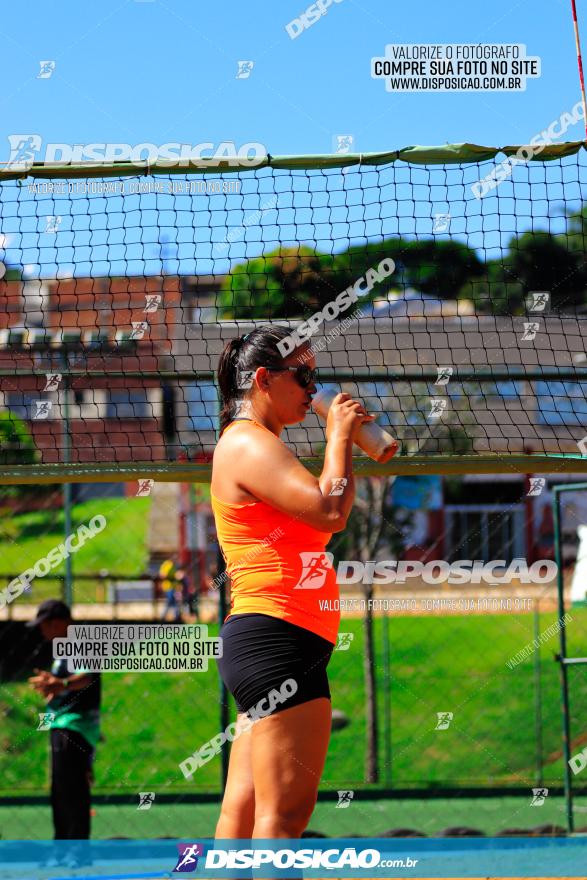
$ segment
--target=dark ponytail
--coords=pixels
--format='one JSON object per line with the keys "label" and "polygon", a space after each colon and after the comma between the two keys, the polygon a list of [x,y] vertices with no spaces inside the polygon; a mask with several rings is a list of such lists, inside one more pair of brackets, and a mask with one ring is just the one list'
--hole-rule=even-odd
{"label": "dark ponytail", "polygon": [[226,343],[219,360],[217,374],[222,406],[219,418],[219,432],[220,436],[231,421],[236,417],[237,405],[247,394],[247,389],[239,388],[238,379],[241,371],[252,371],[261,366],[277,368],[282,366],[284,359],[277,347],[277,343],[292,333],[292,329],[281,325],[261,325],[242,337],[233,338]]}

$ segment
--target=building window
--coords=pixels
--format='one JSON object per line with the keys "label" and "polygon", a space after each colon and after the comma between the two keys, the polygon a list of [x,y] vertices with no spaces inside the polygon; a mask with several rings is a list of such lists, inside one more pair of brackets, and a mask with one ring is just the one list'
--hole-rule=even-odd
{"label": "building window", "polygon": [[453,562],[459,559],[476,560],[504,560],[507,566],[513,559],[525,556],[524,539],[524,505],[512,505],[507,507],[500,505],[446,505],[445,509],[447,542],[447,560]]}
{"label": "building window", "polygon": [[40,412],[37,403],[43,403],[43,395],[40,393],[36,394],[32,394],[28,392],[13,391],[5,393],[6,408],[21,419],[28,420],[36,419],[40,417],[49,418],[58,416],[58,412],[51,415],[51,409],[56,409],[50,405],[47,410],[47,416]]}
{"label": "building window", "polygon": [[535,386],[538,411],[538,422],[543,425],[556,426],[571,426],[584,425],[587,419],[587,383],[556,381],[538,381]]}
{"label": "building window", "polygon": [[121,389],[107,391],[106,410],[106,418],[126,419],[133,418],[150,418],[154,416],[153,410],[148,401],[146,389]]}
{"label": "building window", "polygon": [[219,406],[217,389],[213,382],[188,383],[185,387],[185,400],[188,410],[189,428],[195,431],[215,431],[218,427]]}

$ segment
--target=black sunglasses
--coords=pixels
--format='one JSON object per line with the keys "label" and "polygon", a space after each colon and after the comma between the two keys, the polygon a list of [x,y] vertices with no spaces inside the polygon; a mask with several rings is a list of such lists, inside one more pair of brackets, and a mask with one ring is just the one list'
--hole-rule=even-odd
{"label": "black sunglasses", "polygon": [[305,365],[299,365],[294,367],[272,368],[267,367],[266,370],[274,372],[282,372],[289,371],[294,373],[296,380],[301,387],[305,389],[318,381],[318,370],[310,368]]}

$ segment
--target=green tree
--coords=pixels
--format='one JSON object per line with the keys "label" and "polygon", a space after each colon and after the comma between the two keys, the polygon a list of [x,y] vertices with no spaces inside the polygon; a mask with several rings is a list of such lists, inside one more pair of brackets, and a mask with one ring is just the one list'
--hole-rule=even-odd
{"label": "green tree", "polygon": [[305,317],[321,309],[347,287],[357,281],[386,258],[396,262],[395,272],[373,286],[369,294],[360,298],[362,304],[386,297],[390,289],[410,286],[423,293],[443,298],[455,298],[467,280],[480,276],[483,271],[483,264],[472,249],[460,242],[434,240],[412,241],[398,237],[371,244],[353,246],[338,255],[324,254],[305,246],[282,248],[237,265],[225,279],[219,295],[219,317],[223,320],[237,319],[250,320]]}
{"label": "green tree", "polygon": [[[10,411],[0,411],[0,466],[16,465],[17,466],[33,464],[40,460],[40,455],[37,449],[30,431],[26,423]],[[55,491],[55,485],[16,484],[0,486],[0,501],[12,498],[20,498],[25,499],[35,497]]]}
{"label": "green tree", "polygon": [[554,309],[564,311],[584,303],[586,282],[585,257],[583,252],[569,250],[565,242],[547,232],[527,232],[509,244],[512,255],[512,269],[524,285],[525,293],[531,290],[547,290],[551,292],[551,302]]}
{"label": "green tree", "polygon": [[509,244],[510,256],[507,265],[508,271],[522,286],[524,295],[533,290],[545,290],[551,292],[551,304],[554,310],[566,311],[585,302],[585,289],[587,278],[584,252],[577,250],[569,250],[564,239],[543,231],[525,233],[512,239]]}
{"label": "green tree", "polygon": [[237,319],[244,320],[273,320],[277,318],[301,318],[319,310],[353,281],[345,259],[318,253],[305,245],[294,248],[280,248],[268,254],[254,258],[234,267],[230,275],[226,276],[219,295],[219,316],[221,320]]}
{"label": "green tree", "polygon": [[574,254],[579,254],[583,260],[587,249],[587,205],[582,205],[581,209],[576,212],[572,212],[567,215],[567,233],[558,237],[566,246],[569,251]]}
{"label": "green tree", "polygon": [[479,312],[508,315],[520,315],[525,313],[528,292],[543,290],[551,292],[551,303],[554,310],[566,311],[585,303],[585,290],[587,283],[587,269],[585,261],[583,223],[587,232],[587,218],[584,213],[572,215],[569,221],[570,234],[566,236],[556,236],[546,231],[526,232],[510,239],[505,255],[501,258],[487,261],[480,276],[466,281],[459,294],[461,298],[470,298]]}
{"label": "green tree", "polygon": [[442,299],[455,299],[466,282],[482,275],[484,266],[473,249],[462,243],[454,240],[430,240],[410,241],[398,259],[404,267],[404,275],[407,284],[422,293]]}
{"label": "green tree", "polygon": [[467,299],[473,301],[476,312],[495,315],[514,315],[523,313],[525,304],[525,288],[523,282],[516,273],[512,265],[512,254],[508,254],[502,259],[489,260],[485,263],[481,275],[476,278],[468,279],[459,292],[459,299]]}
{"label": "green tree", "polygon": [[0,465],[20,465],[31,464],[38,460],[38,453],[32,436],[25,422],[9,411],[1,411],[0,416]]}
{"label": "green tree", "polygon": [[485,266],[474,250],[462,243],[454,240],[441,240],[433,239],[413,240],[397,237],[364,246],[351,247],[344,255],[339,255],[338,260],[345,256],[357,277],[363,274],[369,267],[376,266],[383,258],[392,258],[397,266],[394,275],[386,280],[388,288],[390,280],[395,286],[413,288],[424,294],[445,299],[456,298],[459,291],[468,280],[482,275]]}

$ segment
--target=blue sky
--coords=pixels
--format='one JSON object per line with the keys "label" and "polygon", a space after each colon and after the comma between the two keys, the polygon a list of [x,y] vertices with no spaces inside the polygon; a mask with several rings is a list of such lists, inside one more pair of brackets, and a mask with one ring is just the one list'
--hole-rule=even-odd
{"label": "blue sky", "polygon": [[[499,147],[526,143],[578,103],[580,90],[569,0],[550,0],[538,9],[535,0],[517,0],[486,6],[478,2],[424,0],[417,4],[394,4],[380,0],[343,0],[330,4],[325,14],[292,41],[285,26],[307,9],[306,0],[208,4],[179,0],[101,0],[100,4],[32,1],[25,16],[12,4],[3,11],[3,74],[0,163],[10,159],[10,135],[37,134],[44,144],[146,144],[258,143],[272,155],[334,153],[336,135],[352,135],[356,152],[385,151],[407,146],[467,142]],[[504,248],[511,233],[528,228],[528,208],[521,202],[505,202],[509,184],[500,189],[500,208],[491,193],[482,204],[487,220],[481,227],[481,206],[467,189],[467,205],[450,207],[460,196],[460,171],[405,166],[377,175],[359,171],[312,181],[313,188],[330,187],[328,194],[312,194],[312,209],[303,194],[308,182],[292,174],[294,195],[283,194],[258,223],[255,212],[266,207],[273,187],[289,189],[290,183],[271,179],[271,173],[244,181],[242,196],[162,196],[90,198],[29,196],[13,182],[3,187],[4,258],[9,265],[22,265],[27,276],[66,277],[71,274],[151,274],[161,271],[161,243],[168,241],[166,271],[184,273],[226,272],[234,262],[299,240],[324,250],[342,251],[349,243],[396,234],[431,236],[434,212],[454,211],[449,234],[484,250]],[[541,58],[542,76],[528,79],[525,92],[389,93],[383,80],[371,78],[371,58],[383,56],[388,43],[525,43],[527,54]],[[551,185],[547,205],[535,170],[532,216],[535,227],[561,231],[565,219],[555,200],[563,198],[562,186]],[[571,159],[563,191],[567,205],[580,202],[579,182]],[[584,139],[584,123],[580,120],[565,133],[563,140]],[[579,14],[587,50],[587,0],[579,0]],[[236,78],[239,60],[255,62],[248,79]],[[50,78],[39,78],[40,61],[53,61],[56,66]],[[50,216],[60,214],[58,233],[45,227]],[[230,248],[219,249],[219,242],[236,229]],[[466,172],[468,186],[476,179],[474,167]],[[295,228],[289,219],[288,206],[295,205]],[[554,182],[558,170],[551,166],[546,172]],[[396,178],[405,189],[392,190]]]}
{"label": "blue sky", "polygon": [[[272,155],[332,152],[333,135],[353,134],[357,151],[389,150],[408,145],[466,141],[497,146],[524,143],[577,101],[580,94],[569,0],[510,0],[497,4],[451,0],[401,4],[383,0],[343,0],[330,6],[326,15],[292,41],[284,26],[306,8],[306,0],[198,3],[193,0],[101,0],[97,3],[30,1],[23,7],[7,3],[3,10],[3,73],[0,162],[9,159],[7,134],[36,132],[47,142],[198,143],[204,141],[261,142]],[[388,43],[526,43],[528,54],[542,57],[542,74],[521,93],[390,94],[382,81],[370,77],[370,59],[384,54],[384,45]],[[50,79],[37,79],[40,60],[56,60],[56,69]],[[236,79],[238,60],[252,60],[256,63],[249,79]],[[587,50],[587,1],[579,0],[579,18]],[[585,136],[581,121],[566,134],[568,141]]]}

